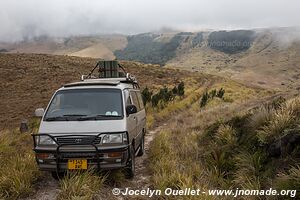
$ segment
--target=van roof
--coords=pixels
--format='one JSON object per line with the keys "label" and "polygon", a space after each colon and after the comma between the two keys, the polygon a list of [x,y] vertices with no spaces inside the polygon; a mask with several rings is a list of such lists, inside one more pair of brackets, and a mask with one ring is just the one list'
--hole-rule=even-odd
{"label": "van roof", "polygon": [[116,86],[120,88],[120,89],[129,88],[139,88],[139,84],[138,86],[137,82],[133,82],[133,81],[129,79],[124,77],[125,78],[108,78],[90,79],[85,79],[82,81],[69,83],[64,85],[63,88],[79,87],[98,86]]}

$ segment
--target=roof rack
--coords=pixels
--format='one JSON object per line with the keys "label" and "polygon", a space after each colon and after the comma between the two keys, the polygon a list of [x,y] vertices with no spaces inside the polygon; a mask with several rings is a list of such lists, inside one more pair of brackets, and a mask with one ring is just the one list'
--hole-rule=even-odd
{"label": "roof rack", "polygon": [[[82,75],[81,77],[81,81],[92,80],[97,80],[110,81],[115,82],[132,84],[134,88],[140,88],[140,87],[136,78],[125,70],[122,65],[119,64],[117,60],[113,60],[109,61],[105,60],[101,60],[97,62],[96,66],[92,69],[88,75]],[[98,74],[94,75],[93,75],[95,72],[98,67]],[[122,71],[119,70],[121,69]]]}

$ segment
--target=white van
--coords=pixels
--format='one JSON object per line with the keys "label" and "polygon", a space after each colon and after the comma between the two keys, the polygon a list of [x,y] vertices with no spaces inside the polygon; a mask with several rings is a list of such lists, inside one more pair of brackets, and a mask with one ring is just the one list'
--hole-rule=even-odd
{"label": "white van", "polygon": [[54,178],[58,178],[64,174],[67,170],[108,169],[124,168],[127,175],[130,179],[134,176],[135,168],[135,157],[144,155],[144,138],[146,131],[146,114],[141,94],[137,82],[128,75],[126,77],[118,78],[92,78],[81,81],[68,84],[57,90],[54,94],[49,104],[45,110],[40,108],[35,111],[36,116],[42,117],[38,133],[33,135],[34,141],[34,151],[36,155],[36,160],[40,169],[46,171],[51,171]]}

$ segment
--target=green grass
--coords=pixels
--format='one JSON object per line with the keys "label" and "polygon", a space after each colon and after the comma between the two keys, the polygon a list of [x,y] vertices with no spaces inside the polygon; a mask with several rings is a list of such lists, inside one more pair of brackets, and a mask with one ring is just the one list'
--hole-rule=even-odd
{"label": "green grass", "polygon": [[[150,150],[150,168],[153,173],[152,180],[155,188],[162,189],[168,187],[181,189],[186,187],[213,188],[228,189],[232,188],[249,189],[263,189],[272,187],[278,189],[299,189],[299,164],[298,158],[300,146],[294,146],[290,153],[284,153],[278,157],[270,156],[269,147],[276,143],[290,133],[300,134],[299,129],[300,107],[300,97],[286,101],[282,101],[278,104],[273,103],[244,112],[239,113],[235,108],[248,99],[255,101],[255,98],[264,96],[266,93],[244,88],[232,83],[228,83],[225,87],[225,98],[232,98],[234,102],[212,101],[204,108],[200,110],[198,101],[186,99],[193,95],[188,95],[182,100],[188,102],[180,119],[175,118],[169,125],[169,130],[164,130],[154,138]],[[168,108],[153,115],[166,117],[165,113],[179,113]],[[195,96],[201,93],[199,88],[197,94],[190,92]],[[240,110],[248,108],[240,106]],[[168,199],[173,197],[163,197]]]}
{"label": "green grass", "polygon": [[295,166],[291,166],[289,170],[283,171],[277,174],[277,176],[275,180],[275,184],[276,188],[283,190],[286,189],[284,190],[296,189],[299,193],[300,187],[300,166],[299,164]]}
{"label": "green grass", "polygon": [[31,135],[28,133],[21,133],[16,130],[12,131],[4,131],[0,133],[0,157],[1,161],[0,166],[0,197],[7,199],[16,199],[20,197],[25,197],[32,193],[34,189],[33,185],[38,178],[41,174],[38,169],[36,164],[32,150],[32,146],[33,144]]}
{"label": "green grass", "polygon": [[84,171],[86,172],[81,172],[68,174],[65,178],[60,181],[60,191],[57,198],[59,200],[65,200],[63,199],[70,200],[76,199],[89,200],[95,198],[99,192],[103,184],[107,177],[106,175],[99,175],[95,173],[92,171]]}

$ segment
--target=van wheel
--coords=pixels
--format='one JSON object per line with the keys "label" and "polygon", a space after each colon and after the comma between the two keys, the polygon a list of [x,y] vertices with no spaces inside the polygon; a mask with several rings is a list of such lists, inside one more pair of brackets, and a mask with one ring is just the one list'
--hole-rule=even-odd
{"label": "van wheel", "polygon": [[144,135],[141,140],[141,145],[140,143],[139,150],[137,156],[143,156],[144,152]]}
{"label": "van wheel", "polygon": [[133,147],[131,144],[130,151],[130,160],[128,165],[125,170],[125,175],[127,179],[132,179],[134,177],[135,173],[135,152]]}
{"label": "van wheel", "polygon": [[55,172],[51,172],[52,177],[56,180],[60,180],[60,179],[64,178],[65,174],[66,173],[60,172],[53,171]]}

